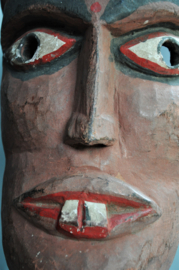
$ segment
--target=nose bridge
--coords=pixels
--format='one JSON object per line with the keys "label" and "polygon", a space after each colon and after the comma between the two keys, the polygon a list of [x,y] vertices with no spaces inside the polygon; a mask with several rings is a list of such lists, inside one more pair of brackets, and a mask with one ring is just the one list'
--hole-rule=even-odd
{"label": "nose bridge", "polygon": [[79,58],[78,67],[78,73],[75,96],[73,113],[67,127],[67,139],[72,144],[80,143],[86,145],[93,145],[97,144],[112,145],[115,140],[115,130],[116,122],[114,118],[114,78],[113,80],[114,72],[110,66],[111,64],[109,60],[110,52],[110,38],[105,33],[105,28],[103,31],[98,27],[93,26],[87,30],[83,47]]}

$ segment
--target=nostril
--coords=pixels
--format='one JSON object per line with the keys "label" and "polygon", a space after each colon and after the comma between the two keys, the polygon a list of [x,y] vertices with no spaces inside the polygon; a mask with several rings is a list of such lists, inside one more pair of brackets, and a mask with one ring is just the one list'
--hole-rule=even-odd
{"label": "nostril", "polygon": [[[87,145],[78,143],[77,142],[76,144],[74,139],[73,143],[67,143],[70,141],[64,141],[68,144],[74,145],[73,146],[73,148],[77,149],[75,150],[80,150],[81,151],[85,150]],[[88,145],[88,147],[95,147],[95,149],[99,149],[99,150],[107,146],[103,144],[95,144],[93,145]]]}

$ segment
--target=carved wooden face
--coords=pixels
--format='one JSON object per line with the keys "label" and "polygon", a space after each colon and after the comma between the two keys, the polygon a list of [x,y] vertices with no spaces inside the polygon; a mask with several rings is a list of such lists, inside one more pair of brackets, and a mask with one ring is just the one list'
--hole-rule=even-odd
{"label": "carved wooden face", "polygon": [[[2,211],[4,248],[9,268],[14,270],[18,269],[64,269],[83,270],[116,269],[133,270],[144,269],[149,270],[156,269],[169,270],[178,245],[179,215],[179,86],[179,8],[177,1],[161,2],[144,0],[142,6],[136,1],[101,0],[97,2],[90,0],[29,0],[3,1],[4,17],[2,32],[2,43],[4,55],[4,70],[2,84],[2,118],[3,140],[6,156],[6,168],[4,178]],[[171,54],[171,63],[166,63],[162,55],[162,46],[168,47]]]}

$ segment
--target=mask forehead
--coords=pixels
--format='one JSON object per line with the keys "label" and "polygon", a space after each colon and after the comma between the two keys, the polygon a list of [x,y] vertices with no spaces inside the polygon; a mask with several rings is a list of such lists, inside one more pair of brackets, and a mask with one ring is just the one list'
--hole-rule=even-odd
{"label": "mask forehead", "polygon": [[[128,16],[140,7],[143,6],[153,3],[157,3],[161,1],[154,0],[150,1],[146,0],[141,3],[138,1],[132,1],[128,0],[124,1],[120,0],[121,1],[115,0],[101,0],[94,2],[96,1],[90,0],[84,0],[88,9],[89,10],[93,12],[99,12],[103,9],[103,15],[102,13],[101,19],[105,20],[108,23],[112,23],[118,20],[120,20]],[[79,3],[78,4],[76,0],[75,2],[75,6],[73,8],[76,6],[79,10],[85,8],[80,4],[84,1],[79,1]],[[1,0],[1,5],[3,10],[5,5],[5,4],[9,2],[9,0]],[[169,3],[178,4],[178,0],[173,0],[169,1],[165,0],[163,2]],[[67,6],[71,6],[70,2],[69,0]],[[46,1],[49,2],[49,3],[54,1]],[[23,5],[26,5],[25,1]],[[19,2],[21,1],[17,1],[15,2]],[[61,3],[64,1],[60,1]],[[39,1],[34,1],[37,2]]]}

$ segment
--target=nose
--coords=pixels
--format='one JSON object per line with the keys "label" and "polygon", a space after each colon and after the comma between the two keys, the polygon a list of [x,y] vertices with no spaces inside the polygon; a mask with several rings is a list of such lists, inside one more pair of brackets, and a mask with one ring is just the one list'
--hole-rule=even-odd
{"label": "nose", "polygon": [[114,115],[114,75],[115,73],[113,64],[110,60],[110,37],[105,28],[101,29],[93,26],[88,29],[86,33],[84,43],[79,56],[78,69],[73,112],[67,126],[67,133],[66,140],[70,145],[76,144],[91,145],[102,144],[107,146],[109,145],[113,145],[116,139],[116,128],[118,125]]}

